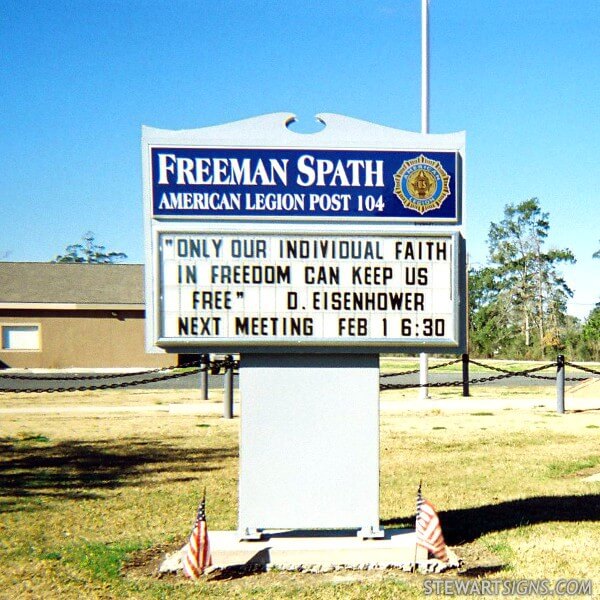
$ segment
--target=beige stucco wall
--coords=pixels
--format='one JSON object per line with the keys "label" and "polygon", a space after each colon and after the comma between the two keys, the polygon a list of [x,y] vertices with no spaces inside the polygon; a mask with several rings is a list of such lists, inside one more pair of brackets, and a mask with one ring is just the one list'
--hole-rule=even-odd
{"label": "beige stucco wall", "polygon": [[177,354],[149,354],[145,352],[144,329],[144,310],[116,311],[117,317],[108,310],[0,310],[0,324],[39,324],[41,329],[41,349],[37,351],[8,351],[0,349],[0,366],[15,368],[124,367],[159,367],[177,364]]}

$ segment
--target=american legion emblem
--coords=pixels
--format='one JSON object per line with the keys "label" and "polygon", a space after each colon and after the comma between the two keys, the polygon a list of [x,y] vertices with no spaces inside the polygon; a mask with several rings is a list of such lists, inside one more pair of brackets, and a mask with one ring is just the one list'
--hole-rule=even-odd
{"label": "american legion emblem", "polygon": [[399,169],[394,175],[395,184],[394,193],[400,200],[405,208],[416,210],[421,214],[440,207],[445,199],[450,195],[449,181],[450,177],[439,162],[428,158],[422,154],[416,158],[404,161]]}

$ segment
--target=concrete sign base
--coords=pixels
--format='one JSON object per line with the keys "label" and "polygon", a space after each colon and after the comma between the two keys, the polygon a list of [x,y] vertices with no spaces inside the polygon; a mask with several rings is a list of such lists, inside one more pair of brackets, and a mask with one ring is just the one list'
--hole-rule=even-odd
{"label": "concrete sign base", "polygon": [[251,354],[242,356],[240,372],[241,420],[239,494],[239,537],[246,540],[260,538],[261,530],[284,529],[358,529],[361,537],[383,537],[379,524],[379,368],[378,355],[334,354],[330,355],[276,354]]}
{"label": "concrete sign base", "polygon": [[[401,569],[405,571],[413,571],[416,567],[420,572],[433,573],[459,567],[461,562],[452,550],[448,548],[449,562],[445,563],[433,558],[428,558],[427,550],[415,547],[416,541],[414,530],[408,529],[385,530],[385,538],[380,540],[359,540],[348,531],[338,531],[325,537],[311,532],[284,532],[273,531],[265,534],[262,541],[249,543],[239,540],[235,531],[210,531],[209,535],[213,565],[205,574],[231,569],[242,570],[246,572],[263,571],[274,569],[310,573],[320,573],[345,570]],[[158,570],[162,573],[175,573],[182,570],[187,547],[166,556]]]}

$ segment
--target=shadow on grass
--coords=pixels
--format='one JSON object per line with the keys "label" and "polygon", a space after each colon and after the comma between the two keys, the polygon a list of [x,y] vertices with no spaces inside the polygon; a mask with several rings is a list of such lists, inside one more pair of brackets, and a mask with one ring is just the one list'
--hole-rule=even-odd
{"label": "shadow on grass", "polygon": [[103,440],[91,442],[70,441],[53,444],[28,444],[19,440],[0,438],[0,512],[41,508],[39,500],[43,498],[91,499],[99,497],[102,491],[129,486],[149,486],[149,479],[163,472],[169,481],[185,481],[193,477],[190,473],[208,472],[220,468],[225,461],[238,457],[237,448],[218,448],[190,449],[171,444],[136,440],[129,440],[117,443],[113,440]]}
{"label": "shadow on grass", "polygon": [[[551,522],[567,522],[600,521],[600,493],[576,496],[544,496],[508,501],[492,505],[446,511],[439,514],[444,536],[449,545],[459,545],[473,541],[486,534],[518,528],[520,526]],[[408,520],[414,521],[414,517],[399,517],[383,521],[382,525],[390,527],[398,526]]]}
{"label": "shadow on grass", "polygon": [[229,581],[261,573],[267,572],[270,561],[271,563],[270,546],[259,551],[244,564],[232,565],[217,570],[209,575],[209,581]]}
{"label": "shadow on grass", "polygon": [[469,568],[459,572],[456,574],[460,577],[464,577],[479,578],[488,575],[502,572],[506,567],[506,565],[491,565],[487,566],[481,566]]}

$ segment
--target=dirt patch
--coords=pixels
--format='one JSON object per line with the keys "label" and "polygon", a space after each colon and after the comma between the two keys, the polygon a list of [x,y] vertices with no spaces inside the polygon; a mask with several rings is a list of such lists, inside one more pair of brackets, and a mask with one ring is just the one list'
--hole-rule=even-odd
{"label": "dirt patch", "polygon": [[160,573],[159,568],[166,556],[166,555],[176,551],[182,547],[184,543],[172,543],[168,544],[162,544],[134,552],[129,555],[122,567],[121,572],[124,577],[137,579],[142,578],[154,578],[175,577],[175,574],[165,573]]}

